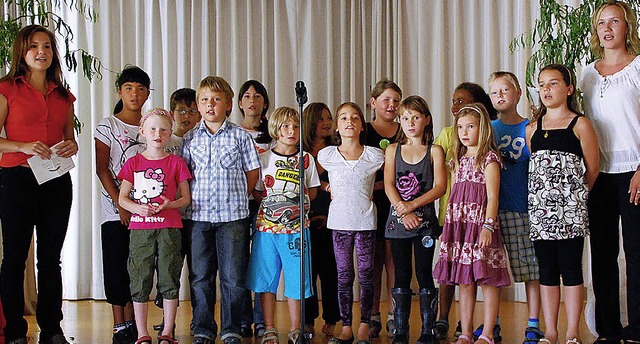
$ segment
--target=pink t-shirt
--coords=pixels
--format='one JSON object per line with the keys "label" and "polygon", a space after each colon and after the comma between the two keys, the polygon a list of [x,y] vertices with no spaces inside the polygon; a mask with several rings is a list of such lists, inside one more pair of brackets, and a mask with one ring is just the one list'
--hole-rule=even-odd
{"label": "pink t-shirt", "polygon": [[[179,183],[192,178],[187,166],[182,158],[173,154],[159,160],[148,160],[141,154],[137,154],[125,162],[117,177],[122,180],[126,180],[133,184],[131,199],[138,204],[162,204],[163,200],[159,197],[163,195],[173,201],[176,197]],[[159,213],[152,216],[142,216],[138,214],[132,214],[129,229],[149,229],[172,228],[182,228],[182,222],[178,209],[164,209]]]}

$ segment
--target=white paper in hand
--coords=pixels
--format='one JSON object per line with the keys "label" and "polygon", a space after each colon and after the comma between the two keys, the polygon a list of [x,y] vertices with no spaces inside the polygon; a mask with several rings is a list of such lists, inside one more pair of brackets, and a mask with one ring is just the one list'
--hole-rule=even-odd
{"label": "white paper in hand", "polygon": [[63,175],[76,166],[71,158],[65,158],[61,157],[56,154],[56,147],[63,142],[60,142],[52,147],[52,155],[50,159],[43,159],[36,155],[28,159],[28,162],[34,174],[39,185],[43,184],[45,182]]}

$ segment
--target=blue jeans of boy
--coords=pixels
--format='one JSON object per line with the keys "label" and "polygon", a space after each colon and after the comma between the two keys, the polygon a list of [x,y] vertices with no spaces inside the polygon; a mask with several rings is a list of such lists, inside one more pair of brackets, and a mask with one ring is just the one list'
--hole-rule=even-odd
{"label": "blue jeans of boy", "polygon": [[240,328],[242,314],[243,294],[245,290],[245,278],[248,261],[248,255],[245,248],[248,240],[245,230],[249,218],[228,222],[216,223],[193,221],[191,232],[191,257],[190,266],[192,279],[191,283],[192,293],[191,298],[195,336],[215,339],[216,331],[214,320],[214,308],[216,301],[216,275],[219,270],[221,294],[221,326],[220,333],[222,341],[231,336],[241,339]]}

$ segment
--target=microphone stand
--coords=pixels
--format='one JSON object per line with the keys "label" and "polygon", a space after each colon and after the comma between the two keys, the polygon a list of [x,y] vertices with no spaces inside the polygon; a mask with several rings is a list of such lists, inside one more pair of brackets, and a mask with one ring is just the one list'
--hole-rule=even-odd
{"label": "microphone stand", "polygon": [[297,102],[299,106],[300,125],[299,128],[299,144],[298,163],[299,173],[300,225],[300,312],[300,334],[296,344],[306,344],[311,343],[311,334],[305,333],[305,281],[306,277],[305,270],[305,253],[308,249],[305,244],[305,209],[304,205],[305,199],[305,194],[304,190],[305,186],[303,143],[303,119],[302,117],[304,104],[308,101],[307,91],[303,81],[297,81],[295,89]]}

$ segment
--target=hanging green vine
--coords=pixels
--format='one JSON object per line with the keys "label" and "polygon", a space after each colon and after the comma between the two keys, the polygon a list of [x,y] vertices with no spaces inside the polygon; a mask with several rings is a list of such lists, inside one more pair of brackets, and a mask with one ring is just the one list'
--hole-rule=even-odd
{"label": "hanging green vine", "polygon": [[[93,7],[82,0],[5,0],[6,5],[10,9],[0,23],[0,69],[10,66],[12,55],[12,45],[17,34],[24,25],[38,24],[46,27],[60,36],[63,42],[59,51],[63,65],[70,72],[76,73],[79,66],[83,76],[91,81],[95,78],[102,79],[102,71],[110,71],[102,63],[100,59],[83,49],[71,49],[71,43],[74,39],[74,33],[72,29],[54,10],[60,11],[64,6],[83,15],[84,19],[94,24],[98,19],[98,14]],[[74,126],[78,135],[81,131],[82,124],[76,116]]]}
{"label": "hanging green vine", "polygon": [[[581,5],[574,7],[562,4],[555,0],[540,0],[540,18],[535,20],[533,29],[513,39],[509,46],[510,51],[513,52],[519,48],[536,49],[527,62],[526,73],[526,85],[532,87],[537,84],[536,77],[539,70],[546,65],[552,63],[561,63],[574,70],[577,65],[594,59],[589,47],[590,29],[590,20],[595,11],[605,0],[584,0]],[[627,1],[637,12],[640,8],[640,1]]]}

